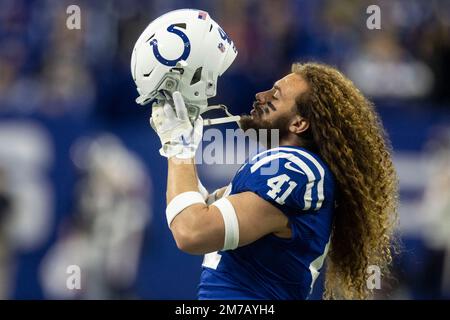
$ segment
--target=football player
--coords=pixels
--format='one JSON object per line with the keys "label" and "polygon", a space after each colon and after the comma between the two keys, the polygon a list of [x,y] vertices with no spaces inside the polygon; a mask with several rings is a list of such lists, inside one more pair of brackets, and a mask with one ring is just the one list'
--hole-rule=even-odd
{"label": "football player", "polygon": [[192,254],[205,254],[198,295],[199,299],[307,299],[328,253],[326,297],[365,298],[371,293],[366,284],[366,267],[376,265],[384,270],[392,259],[390,249],[395,220],[397,190],[396,177],[387,142],[381,125],[372,105],[347,78],[334,68],[324,65],[308,63],[292,65],[292,72],[276,82],[269,90],[257,94],[250,115],[242,117],[241,124],[242,129],[279,129],[279,147],[270,148],[250,159],[238,171],[228,186],[208,196],[200,192],[194,160],[195,151],[201,139],[202,127],[201,117],[192,126],[181,93],[173,93],[174,108],[168,103],[153,114],[154,127],[162,142],[161,154],[168,158],[167,205],[167,220],[179,249]]}
{"label": "football player", "polygon": [[308,299],[326,258],[325,298],[367,298],[371,293],[366,281],[368,266],[376,265],[384,276],[392,259],[391,248],[396,221],[397,181],[388,141],[374,107],[348,79],[333,67],[313,63],[293,64],[291,72],[275,82],[271,89],[257,94],[250,114],[241,118],[240,125],[244,130],[253,129],[279,130],[279,144],[275,147],[269,143],[265,151],[249,159],[239,170],[227,186],[209,195],[199,182],[194,161],[195,152],[202,138],[204,122],[200,114],[208,110],[207,99],[215,96],[218,77],[224,73],[236,57],[238,51],[229,37],[203,10],[177,10],[159,17],[147,27],[136,42],[131,61],[131,69],[139,94],[137,102],[142,105],[157,101],[152,110],[151,124],[161,140],[160,154],[168,159],[167,204],[166,214],[169,227],[179,248],[188,253],[205,255],[198,293],[199,299]]}

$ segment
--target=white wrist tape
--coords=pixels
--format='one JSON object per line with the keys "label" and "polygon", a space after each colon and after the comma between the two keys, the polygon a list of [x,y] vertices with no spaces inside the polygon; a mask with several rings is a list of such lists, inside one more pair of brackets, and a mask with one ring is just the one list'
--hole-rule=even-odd
{"label": "white wrist tape", "polygon": [[173,198],[167,206],[166,211],[167,222],[169,227],[174,218],[182,211],[186,208],[192,205],[197,203],[201,203],[206,204],[204,200],[202,195],[198,192],[193,191],[189,191],[180,194]]}
{"label": "white wrist tape", "polygon": [[224,245],[223,250],[228,250],[237,248],[239,243],[239,226],[237,216],[233,206],[230,201],[226,198],[222,198],[212,204],[218,208],[222,215],[224,221],[225,229],[225,234]]}

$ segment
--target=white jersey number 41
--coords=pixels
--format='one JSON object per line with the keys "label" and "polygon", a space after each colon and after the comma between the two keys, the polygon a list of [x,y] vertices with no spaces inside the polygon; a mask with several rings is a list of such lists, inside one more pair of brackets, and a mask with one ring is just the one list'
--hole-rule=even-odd
{"label": "white jersey number 41", "polygon": [[[278,203],[282,205],[284,204],[286,199],[292,192],[297,185],[297,183],[293,181],[290,181],[290,177],[286,174],[284,174],[274,177],[273,177],[267,180],[267,185],[272,189],[267,192],[267,195],[273,199]],[[289,186],[284,193],[283,193],[279,196],[278,196],[281,191],[283,186],[286,182],[290,185]]]}

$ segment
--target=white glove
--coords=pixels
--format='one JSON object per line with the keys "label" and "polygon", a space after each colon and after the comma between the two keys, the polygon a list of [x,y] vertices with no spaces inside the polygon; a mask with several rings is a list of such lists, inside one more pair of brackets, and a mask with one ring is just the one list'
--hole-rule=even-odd
{"label": "white glove", "polygon": [[159,151],[162,156],[169,158],[175,156],[181,159],[187,159],[195,157],[196,150],[202,139],[203,129],[203,119],[199,116],[192,126],[188,116],[188,112],[183,99],[180,93],[177,90],[172,96],[175,107],[175,112],[171,105],[167,102],[162,106],[154,106],[152,109],[152,115],[149,122],[158,135],[161,141],[162,146]]}

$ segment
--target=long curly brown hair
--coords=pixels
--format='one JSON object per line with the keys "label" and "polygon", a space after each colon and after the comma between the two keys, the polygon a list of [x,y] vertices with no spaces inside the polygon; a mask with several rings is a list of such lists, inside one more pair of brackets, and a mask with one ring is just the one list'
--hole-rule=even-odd
{"label": "long curly brown hair", "polygon": [[392,260],[395,244],[394,230],[397,223],[398,180],[392,160],[390,143],[372,103],[359,91],[351,81],[333,67],[321,64],[311,63],[302,64],[294,63],[291,70],[300,76],[308,83],[308,91],[297,97],[297,112],[310,121],[310,127],[307,133],[318,153],[329,166],[335,177],[337,185],[336,210],[327,263],[324,297],[330,299],[364,299],[372,297],[372,291],[367,287],[368,266],[375,265],[379,267],[383,275],[387,275]]}

